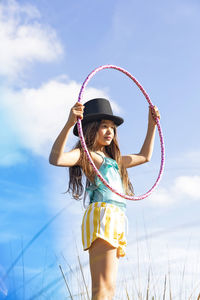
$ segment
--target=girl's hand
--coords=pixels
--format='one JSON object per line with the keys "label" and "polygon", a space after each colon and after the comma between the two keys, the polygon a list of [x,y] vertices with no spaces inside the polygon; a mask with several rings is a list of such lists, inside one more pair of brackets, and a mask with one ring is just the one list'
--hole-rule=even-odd
{"label": "girl's hand", "polygon": [[78,102],[71,108],[68,120],[68,124],[71,126],[74,126],[77,121],[78,118],[83,119],[84,105],[79,102]]}
{"label": "girl's hand", "polygon": [[153,122],[156,126],[156,119],[157,117],[160,121],[160,114],[157,107],[156,106],[152,107],[149,106],[149,122]]}

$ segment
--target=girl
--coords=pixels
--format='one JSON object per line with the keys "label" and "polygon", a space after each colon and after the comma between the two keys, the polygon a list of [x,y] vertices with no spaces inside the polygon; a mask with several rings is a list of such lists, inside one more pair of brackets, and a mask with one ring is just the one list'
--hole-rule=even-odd
{"label": "girl", "polygon": [[70,130],[74,126],[73,133],[78,136],[76,121],[79,117],[82,121],[83,131],[87,147],[96,166],[104,177],[113,188],[122,193],[133,195],[133,188],[129,180],[126,169],[150,161],[153,149],[156,125],[155,117],[161,118],[157,108],[149,109],[148,126],[146,137],[140,153],[121,156],[117,138],[116,127],[123,123],[123,118],[113,115],[109,100],[98,98],[88,101],[83,105],[78,102],[71,109],[68,120],[66,124],[53,145],[49,160],[51,164],[58,166],[69,167],[69,190],[75,199],[80,199],[84,190],[82,179],[83,172],[86,176],[86,191],[89,193],[90,203],[85,212],[82,222],[82,239],[84,251],[89,249],[90,270],[92,281],[92,300],[111,300],[114,294],[118,265],[119,258],[125,255],[125,249],[127,244],[125,235],[126,221],[125,211],[126,209],[126,200],[112,192],[105,186],[95,174],[86,157],[86,155],[81,146],[80,142],[77,143],[74,149],[68,152],[64,152],[64,148],[67,142]]}

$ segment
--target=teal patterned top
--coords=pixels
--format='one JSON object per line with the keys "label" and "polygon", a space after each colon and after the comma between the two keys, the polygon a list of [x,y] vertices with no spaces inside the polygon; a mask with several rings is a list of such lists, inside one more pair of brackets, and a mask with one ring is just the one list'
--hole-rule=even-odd
{"label": "teal patterned top", "polygon": [[[104,202],[116,205],[119,207],[124,211],[126,210],[126,199],[123,198],[119,196],[113,192],[102,183],[98,176],[95,176],[94,184],[90,184],[90,185],[86,190],[89,195],[90,199],[90,204],[94,202]],[[103,162],[99,169],[99,171],[108,183],[116,190],[120,193],[124,194],[124,191],[122,182],[121,177],[119,172],[119,168],[117,163],[114,159],[106,157],[103,157],[101,154],[97,153],[98,154],[103,158]]]}

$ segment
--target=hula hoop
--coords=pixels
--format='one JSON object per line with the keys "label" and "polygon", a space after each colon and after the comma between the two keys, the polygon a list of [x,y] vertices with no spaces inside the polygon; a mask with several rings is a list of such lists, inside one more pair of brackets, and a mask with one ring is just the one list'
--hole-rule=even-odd
{"label": "hula hoop", "polygon": [[[108,182],[104,179],[99,171],[96,167],[91,157],[87,148],[83,134],[81,121],[79,117],[77,121],[78,133],[80,138],[81,144],[85,152],[89,162],[93,168],[96,174],[103,183],[106,186],[113,192],[118,195],[126,199],[131,200],[138,201],[136,200],[141,200],[149,196],[157,186],[161,178],[163,172],[164,166],[165,156],[164,141],[161,128],[160,123],[158,118],[156,118],[156,122],[159,134],[160,139],[161,153],[161,163],[159,173],[156,181],[149,191],[148,190],[145,194],[138,196],[131,196],[123,194],[122,194],[118,192],[108,184]],[[145,97],[151,108],[154,106],[151,101],[148,95],[142,86],[129,72],[122,68],[114,65],[103,65],[93,70],[87,77],[83,83],[79,93],[78,102],[81,102],[85,88],[92,77],[98,72],[104,69],[114,69],[120,71],[126,75],[134,81],[134,82],[139,88]]]}

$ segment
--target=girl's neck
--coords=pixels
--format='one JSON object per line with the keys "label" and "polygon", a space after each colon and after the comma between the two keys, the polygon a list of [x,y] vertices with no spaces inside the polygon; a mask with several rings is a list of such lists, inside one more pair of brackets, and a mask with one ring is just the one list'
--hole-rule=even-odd
{"label": "girl's neck", "polygon": [[94,152],[101,155],[102,156],[103,155],[105,157],[110,157],[106,151],[105,148],[100,148],[102,149],[98,149],[94,150]]}
{"label": "girl's neck", "polygon": [[105,146],[103,146],[99,145],[99,146],[94,147],[94,151],[97,152],[104,152],[102,153],[106,154]]}

